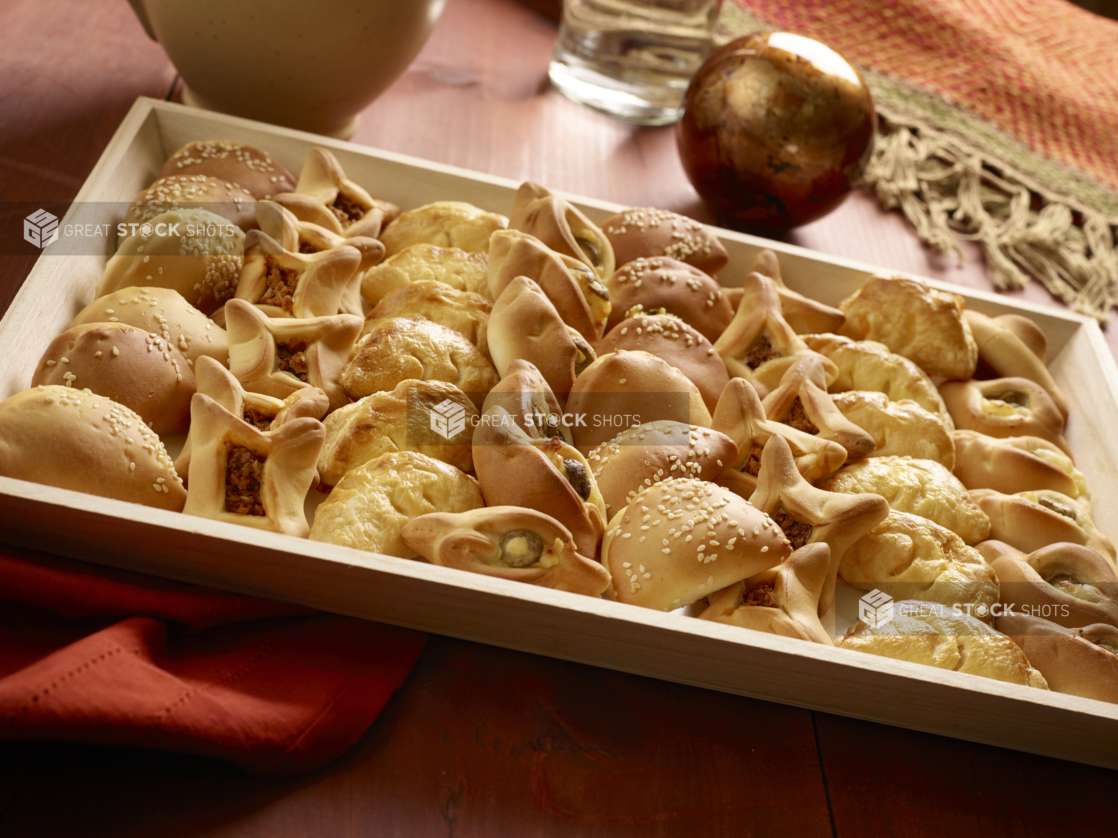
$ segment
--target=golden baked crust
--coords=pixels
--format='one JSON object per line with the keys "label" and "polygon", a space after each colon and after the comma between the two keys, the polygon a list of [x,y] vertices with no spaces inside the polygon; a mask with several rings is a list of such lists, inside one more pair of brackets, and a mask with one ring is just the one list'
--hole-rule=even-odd
{"label": "golden baked crust", "polygon": [[307,254],[286,250],[276,241],[261,231],[253,231],[246,237],[244,262],[235,297],[256,305],[269,317],[291,317],[303,319],[336,315],[341,311],[343,297],[356,278],[361,255],[355,248],[344,246],[335,247],[319,253]]}
{"label": "golden baked crust", "polygon": [[[347,472],[386,453],[401,451],[416,451],[467,472],[473,470],[471,447],[472,434],[479,414],[473,402],[457,387],[443,382],[409,379],[399,383],[394,390],[375,393],[331,413],[325,420],[326,440],[318,463],[323,484],[335,486]],[[432,418],[449,412],[461,418],[441,426],[443,433],[434,428]]]}
{"label": "golden baked crust", "polygon": [[840,562],[839,573],[851,585],[864,590],[878,589],[898,600],[918,600],[950,606],[957,604],[971,615],[987,623],[993,620],[992,606],[999,600],[999,588],[994,572],[974,548],[966,545],[958,535],[928,519],[904,512],[890,511],[887,518],[868,531],[847,549]]}
{"label": "golden baked crust", "polygon": [[847,451],[839,444],[796,429],[789,425],[767,419],[762,403],[754,388],[743,379],[735,378],[730,381],[719,400],[712,421],[712,428],[725,434],[736,444],[738,452],[730,467],[719,476],[718,482],[748,499],[756,488],[762,450],[773,435],[782,436],[788,445],[797,470],[807,483],[812,483],[838,469],[847,459]]}
{"label": "golden baked crust", "polygon": [[184,513],[304,538],[309,531],[304,510],[304,501],[315,477],[317,459],[323,443],[324,433],[322,422],[308,417],[293,419],[269,431],[262,431],[226,409],[204,394],[196,394],[191,406],[192,453],[190,461],[189,490]]}
{"label": "golden baked crust", "polygon": [[[309,387],[296,390],[283,400],[246,390],[227,368],[207,356],[195,365],[197,392],[207,396],[231,413],[263,431],[275,430],[292,419],[308,417],[321,421],[329,411],[329,399],[320,388]],[[183,449],[174,463],[179,474],[188,475],[192,449],[192,436],[189,431]]]}
{"label": "golden baked crust", "polygon": [[1013,614],[997,618],[997,627],[1019,645],[1035,667],[1044,673],[1049,687],[1052,691],[1118,704],[1118,629],[1105,624],[1090,625],[1079,628],[1064,628],[1039,617],[1021,614]]}
{"label": "golden baked crust", "polygon": [[688,217],[666,210],[639,207],[626,209],[604,221],[601,228],[613,247],[616,265],[620,267],[639,258],[665,257],[688,264],[711,276],[727,265],[729,258],[725,248],[715,234],[704,225]]}
{"label": "golden baked crust", "polygon": [[812,350],[828,357],[836,366],[839,375],[829,384],[829,391],[834,393],[854,390],[882,392],[893,402],[909,399],[940,418],[949,432],[954,430],[954,424],[934,383],[917,365],[908,359],[891,352],[882,344],[869,341],[858,341],[832,334],[804,335],[803,341]]}
{"label": "golden baked crust", "polygon": [[953,435],[956,452],[955,474],[968,489],[991,489],[1004,493],[1026,490],[1050,489],[1074,498],[1090,498],[1084,477],[1071,460],[1056,444],[1038,437],[1026,436],[1002,438],[991,437],[971,430],[957,430]]}
{"label": "golden baked crust", "polygon": [[874,438],[875,448],[867,457],[904,456],[937,461],[950,470],[956,463],[955,443],[942,420],[911,400],[890,401],[885,394],[871,391],[848,391],[831,395],[832,402],[846,418],[870,434]]}
{"label": "golden baked crust", "polygon": [[[347,237],[364,237],[377,238],[386,224],[399,215],[399,208],[388,202],[376,200],[362,187],[348,178],[334,155],[326,149],[316,147],[310,151],[304,163],[295,192],[321,202],[322,206],[337,223],[337,229],[327,225],[322,225]],[[280,203],[287,196],[278,196]]]}
{"label": "golden baked crust", "polygon": [[1097,529],[1088,511],[1088,502],[1082,498],[1076,500],[1051,490],[1026,491],[1010,495],[987,489],[971,490],[971,496],[991,519],[990,538],[1004,542],[1025,552],[1031,552],[1053,543],[1068,542],[1085,546],[1102,555],[1114,566],[1116,554],[1113,542]]}
{"label": "golden baked crust", "polygon": [[679,318],[668,315],[639,315],[623,321],[611,330],[595,347],[597,353],[603,355],[620,350],[636,350],[648,352],[666,361],[685,375],[698,389],[708,409],[713,411],[729,380],[724,362],[704,336]]}
{"label": "golden baked crust", "polygon": [[577,330],[587,341],[593,343],[602,337],[611,311],[610,292],[592,269],[579,260],[557,253],[529,234],[516,230],[500,230],[490,236],[488,258],[488,288],[493,299],[497,299],[511,281],[520,276],[529,278],[538,284],[566,324]]}
{"label": "golden baked crust", "polygon": [[130,287],[158,287],[174,289],[205,314],[210,314],[233,295],[242,270],[245,234],[236,225],[224,218],[202,209],[184,209],[159,215],[119,242],[117,252],[109,259],[95,294],[99,297]]}
{"label": "golden baked crust", "polygon": [[290,171],[264,151],[243,144],[227,141],[201,141],[188,143],[173,154],[158,173],[157,178],[173,176],[209,176],[235,183],[242,187],[258,200],[265,200],[278,193],[294,191],[296,179]]}
{"label": "golden baked crust", "polygon": [[1068,401],[1050,374],[1044,360],[1044,352],[1038,354],[1020,335],[1019,316],[1011,316],[1010,320],[1000,317],[992,318],[974,311],[965,311],[964,315],[977,343],[980,361],[994,371],[995,377],[1016,377],[1025,378],[1035,382],[1045,389],[1066,421],[1069,414]]}
{"label": "golden baked crust", "polygon": [[765,396],[762,403],[767,417],[772,420],[788,424],[804,432],[840,444],[847,452],[849,460],[866,456],[873,452],[875,445],[874,437],[846,418],[836,406],[827,389],[827,373],[834,370],[833,364],[822,355],[809,351],[798,357],[785,373],[778,385]]}
{"label": "golden baked crust", "polygon": [[468,291],[459,291],[444,283],[424,280],[413,283],[388,294],[369,313],[362,333],[362,337],[380,320],[397,317],[417,318],[434,322],[460,333],[475,346],[487,360],[491,360],[488,341],[488,323],[493,306],[485,297]]}
{"label": "golden baked crust", "polygon": [[704,427],[711,426],[710,414],[697,387],[681,372],[660,358],[643,351],[618,350],[598,358],[577,376],[566,402],[566,412],[582,419],[572,429],[576,447],[584,453],[609,440],[623,429],[655,420],[666,419]]}
{"label": "golden baked crust", "polygon": [[978,550],[993,568],[999,580],[1002,605],[1013,606],[1013,612],[1039,616],[1063,626],[1072,628],[1095,623],[1107,623],[1118,628],[1118,576],[1111,564],[1093,550],[1073,543],[1057,543],[1026,554],[1005,543],[991,540],[979,545]]}
{"label": "golden baked crust", "polygon": [[594,448],[587,457],[605,504],[607,519],[626,507],[639,491],[662,480],[683,477],[713,482],[738,454],[735,444],[725,435],[709,429],[666,420],[660,420],[639,425],[622,432],[609,441]]}
{"label": "golden baked crust", "polygon": [[1025,378],[1003,378],[984,381],[949,381],[940,386],[940,392],[956,428],[975,431],[997,438],[1020,436],[1036,436],[1055,444],[1070,457],[1070,449],[1063,435],[1064,417],[1043,387]]}
{"label": "golden baked crust", "polygon": [[121,323],[86,323],[69,329],[51,342],[37,364],[31,385],[58,385],[89,390],[135,411],[158,434],[185,432],[189,423],[190,401],[196,389],[195,375],[188,361],[179,351],[158,335]]}
{"label": "golden baked crust", "polygon": [[410,379],[446,381],[466,393],[479,405],[498,379],[494,368],[468,339],[458,332],[430,321],[416,318],[396,317],[369,324],[364,337],[357,343],[352,356],[341,377],[341,382],[350,397],[358,399],[376,392],[394,390],[400,382]]}
{"label": "golden baked crust", "polygon": [[488,335],[490,353],[499,374],[505,375],[517,360],[527,360],[542,374],[550,389],[561,402],[565,401],[577,376],[596,359],[595,353],[577,331],[564,323],[558,311],[540,287],[527,277],[517,277],[505,287],[493,308]]}
{"label": "golden baked crust", "polygon": [[473,253],[459,248],[449,248],[421,242],[401,250],[364,273],[361,283],[361,295],[373,307],[391,293],[418,281],[434,281],[443,283],[456,290],[476,293],[488,299],[496,299],[490,294],[487,276],[488,252]]}
{"label": "golden baked crust", "polygon": [[974,375],[978,356],[977,345],[963,316],[964,303],[961,297],[932,288],[922,281],[900,277],[875,276],[839,305],[846,317],[843,334],[858,340],[878,341],[894,352],[912,360],[926,373],[952,379],[969,379]]}
{"label": "golden baked crust", "polygon": [[839,567],[847,550],[867,532],[890,514],[887,501],[876,494],[846,494],[829,492],[809,485],[799,473],[787,442],[782,436],[774,435],[766,442],[761,455],[756,489],[749,500],[754,506],[771,516],[788,536],[795,550],[807,544],[826,543],[831,549],[831,562],[819,601],[819,615],[824,614],[832,605]]}
{"label": "golden baked crust", "polygon": [[[359,274],[383,260],[385,252],[383,242],[369,236],[347,236],[314,222],[298,218],[293,212],[277,202],[257,202],[255,214],[260,230],[282,245],[283,250],[307,254],[320,253],[342,245],[356,248],[362,257],[357,269]],[[360,276],[346,291],[347,301],[351,293],[356,294],[356,304],[360,307]],[[353,311],[348,310],[342,313],[360,314],[361,310]]]}
{"label": "golden baked crust", "polygon": [[[452,201],[444,201],[430,204],[402,213],[387,225],[380,236],[389,256],[399,253],[412,245],[427,244],[443,248],[456,248],[471,253],[488,254],[491,233],[509,227],[508,218],[502,215],[487,212],[469,203]],[[479,288],[469,288],[476,292],[481,293]]]}
{"label": "golden baked crust", "polygon": [[158,179],[134,198],[125,215],[124,220],[126,224],[143,224],[166,212],[190,208],[205,209],[227,219],[245,231],[258,227],[255,212],[256,199],[246,190],[234,183],[203,175],[174,175]]}
{"label": "golden baked crust", "polygon": [[489,414],[498,407],[504,409],[525,432],[528,436],[537,439],[558,438],[568,444],[573,444],[569,417],[565,422],[562,409],[557,398],[538,368],[528,361],[520,359],[509,365],[504,376],[486,397],[482,407],[482,414]]}
{"label": "golden baked crust", "polygon": [[846,635],[834,641],[837,647],[933,666],[944,669],[1042,689],[1048,688],[1045,678],[1032,664],[1024,652],[1009,638],[974,618],[938,604],[924,601],[906,600],[895,603],[893,619],[876,628],[862,621],[851,628]]}
{"label": "golden baked crust", "polygon": [[390,556],[414,559],[420,554],[404,542],[401,531],[409,521],[431,513],[459,513],[481,508],[484,502],[476,480],[456,468],[417,452],[405,451],[385,454],[347,473],[317,510],[310,534],[310,539]]}
{"label": "golden baked crust", "polygon": [[819,619],[818,604],[830,565],[830,547],[824,543],[806,545],[795,551],[782,564],[728,587],[710,598],[709,605],[698,618],[831,646],[833,641]]}
{"label": "golden baked crust", "polygon": [[[742,298],[732,322],[715,342],[714,348],[722,357],[731,376],[744,378],[754,386],[762,397],[777,386],[784,374],[799,356],[809,349],[783,318],[775,285],[772,280],[758,273],[750,273],[744,280]],[[833,365],[828,364],[827,379],[834,379]]]}
{"label": "golden baked crust", "polygon": [[361,318],[349,315],[305,319],[269,318],[247,301],[233,299],[225,307],[230,346],[230,370],[246,389],[281,399],[304,387],[317,387],[326,393],[332,411],[350,402],[341,382],[342,373],[362,326]]}
{"label": "golden baked crust", "polygon": [[93,323],[119,322],[157,335],[180,352],[192,366],[201,356],[208,356],[223,364],[228,362],[228,338],[226,332],[184,299],[176,290],[154,287],[133,287],[100,297],[85,308],[74,318],[71,327]]}
{"label": "golden baked crust", "polygon": [[955,533],[967,544],[972,545],[988,539],[990,531],[990,519],[971,498],[966,489],[948,469],[935,461],[916,459],[905,456],[873,457],[846,465],[821,485],[828,491],[851,493],[871,492],[885,497],[892,509],[926,518]]}
{"label": "golden baked crust", "polygon": [[654,314],[662,312],[678,317],[712,342],[716,341],[733,319],[734,311],[724,290],[714,279],[693,266],[665,257],[649,257],[622,264],[606,281],[612,307],[606,328],[611,331],[624,320],[636,314]]}
{"label": "golden baked crust", "polygon": [[70,387],[37,386],[0,401],[0,475],[7,477],[173,511],[182,511],[187,494],[159,437],[133,411],[106,398]]}
{"label": "golden baked crust", "polygon": [[602,544],[602,562],[613,579],[607,596],[629,604],[665,611],[683,607],[715,592],[781,563],[792,553],[788,540],[771,518],[735,494],[712,483],[690,478],[672,478],[646,488],[611,519]]}
{"label": "golden baked crust", "polygon": [[433,564],[589,596],[600,596],[609,585],[610,575],[599,563],[578,554],[570,531],[554,519],[535,511],[511,506],[498,506],[461,513],[431,513],[412,520],[401,531],[406,544]]}
{"label": "golden baked crust", "polygon": [[508,227],[534,236],[555,252],[582,262],[592,269],[602,281],[610,276],[616,268],[615,256],[610,241],[599,227],[565,199],[554,195],[544,187],[532,182],[523,182],[514,197]]}
{"label": "golden baked crust", "polygon": [[519,421],[498,404],[486,409],[474,433],[473,444],[474,467],[487,506],[522,506],[553,517],[570,530],[580,554],[592,559],[597,558],[600,540],[605,527],[604,502],[586,458],[574,447],[555,437],[531,437],[521,426]]}

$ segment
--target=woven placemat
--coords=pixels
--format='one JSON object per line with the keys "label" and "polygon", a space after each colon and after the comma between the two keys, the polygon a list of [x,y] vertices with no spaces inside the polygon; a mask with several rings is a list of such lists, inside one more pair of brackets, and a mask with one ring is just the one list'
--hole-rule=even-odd
{"label": "woven placemat", "polygon": [[725,5],[719,24],[722,40],[757,30],[784,29],[822,40],[859,67],[872,91],[881,121],[878,139],[866,177],[884,207],[903,210],[924,242],[939,250],[959,253],[958,238],[980,241],[995,285],[1001,289],[1019,288],[1034,277],[1057,298],[1104,322],[1118,299],[1118,255],[1114,234],[1118,221],[1118,24],[1058,0],[736,0]]}

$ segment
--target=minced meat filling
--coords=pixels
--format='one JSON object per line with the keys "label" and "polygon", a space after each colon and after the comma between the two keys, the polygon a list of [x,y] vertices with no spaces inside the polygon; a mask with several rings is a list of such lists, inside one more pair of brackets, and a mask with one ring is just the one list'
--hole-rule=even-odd
{"label": "minced meat filling", "polygon": [[806,544],[813,532],[813,527],[809,524],[796,520],[782,505],[771,516],[784,533],[791,543],[793,549],[798,549]]}
{"label": "minced meat filling", "polygon": [[280,266],[272,256],[265,256],[265,273],[266,289],[260,300],[261,304],[277,306],[283,309],[286,314],[293,314],[293,295],[298,283],[299,276],[296,271]]}
{"label": "minced meat filling", "polygon": [[764,363],[775,358],[781,357],[780,352],[773,348],[770,338],[763,332],[750,346],[745,352],[741,359],[752,371]]}
{"label": "minced meat filling", "polygon": [[350,199],[340,192],[330,207],[342,225],[346,226],[361,219],[365,215],[366,211],[361,205]]}
{"label": "minced meat filling", "polygon": [[769,582],[757,586],[751,590],[743,601],[743,605],[748,606],[758,606],[775,608],[779,607],[774,595],[774,589],[775,583]]}
{"label": "minced meat filling", "polygon": [[244,421],[262,431],[269,431],[274,417],[261,412],[253,408],[245,407],[243,416]]}
{"label": "minced meat filling", "polygon": [[261,487],[265,458],[242,446],[235,445],[230,448],[227,460],[226,477],[225,508],[228,513],[244,515],[261,516],[266,515],[261,498]]}
{"label": "minced meat filling", "polygon": [[761,459],[763,448],[760,444],[754,442],[751,446],[749,453],[742,468],[745,473],[755,477],[759,474]]}
{"label": "minced meat filling", "polygon": [[299,244],[299,252],[302,254],[313,254],[319,252],[315,247],[308,242],[304,241]]}
{"label": "minced meat filling", "polygon": [[308,382],[308,368],[305,354],[307,346],[304,342],[294,341],[288,344],[276,344],[277,365],[279,370],[290,373],[304,382]]}
{"label": "minced meat filling", "polygon": [[792,427],[797,430],[814,435],[819,433],[819,430],[807,415],[804,409],[801,399],[798,396],[793,402],[784,423]]}

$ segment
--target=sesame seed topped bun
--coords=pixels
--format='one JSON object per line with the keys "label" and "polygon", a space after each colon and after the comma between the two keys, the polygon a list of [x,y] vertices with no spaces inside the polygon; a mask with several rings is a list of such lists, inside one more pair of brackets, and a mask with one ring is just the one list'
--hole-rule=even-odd
{"label": "sesame seed topped bun", "polygon": [[602,548],[602,562],[613,578],[610,595],[619,601],[663,611],[679,608],[783,562],[793,552],[789,541],[774,520],[729,490],[703,480],[677,478],[658,483],[639,492],[628,506],[613,517],[606,531]]}
{"label": "sesame seed topped bun", "polygon": [[231,182],[242,187],[258,200],[268,199],[277,194],[295,191],[297,179],[289,170],[265,152],[247,145],[226,141],[204,141],[187,143],[169,158],[158,174],[158,178],[173,176],[208,176]]}
{"label": "sesame seed topped bun", "polygon": [[668,257],[692,265],[712,276],[728,264],[729,258],[724,246],[706,226],[695,220],[671,211],[651,208],[629,208],[607,219],[601,227],[613,246],[617,265],[621,266],[640,257]]}

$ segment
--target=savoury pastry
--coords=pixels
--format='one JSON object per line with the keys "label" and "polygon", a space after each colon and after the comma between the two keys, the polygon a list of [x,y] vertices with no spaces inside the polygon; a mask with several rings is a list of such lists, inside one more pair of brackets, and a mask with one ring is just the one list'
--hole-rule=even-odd
{"label": "savoury pastry", "polygon": [[192,305],[208,316],[234,294],[243,264],[245,233],[227,219],[202,209],[185,209],[161,214],[120,241],[116,253],[109,259],[95,294],[99,297],[130,287],[160,287],[176,290]]}
{"label": "savoury pastry", "polygon": [[936,461],[951,470],[956,464],[956,449],[955,442],[941,419],[910,400],[890,401],[885,394],[871,391],[848,391],[831,395],[832,403],[847,419],[870,434],[876,445],[867,457],[905,456]]}
{"label": "savoury pastry", "polygon": [[620,350],[634,350],[645,351],[662,359],[681,372],[697,387],[708,410],[713,411],[729,380],[725,364],[706,338],[679,318],[668,315],[639,315],[623,321],[611,330],[596,346],[596,351],[603,355]]}
{"label": "savoury pastry", "polygon": [[830,547],[824,543],[806,545],[796,550],[781,564],[728,587],[710,598],[709,605],[698,618],[826,645],[832,645],[831,638],[818,617],[818,604],[830,565]]}
{"label": "savoury pastry", "polygon": [[649,257],[622,264],[606,281],[612,308],[606,330],[612,330],[624,320],[636,314],[666,313],[678,317],[712,342],[716,341],[733,319],[734,311],[724,290],[711,276],[688,264],[666,257]]}
{"label": "savoury pastry", "polygon": [[609,586],[610,575],[599,563],[578,554],[570,531],[554,519],[535,511],[512,506],[497,506],[460,513],[433,513],[416,518],[404,526],[401,533],[406,544],[433,564],[534,585],[597,597]]}
{"label": "savoury pastry", "polygon": [[877,627],[861,621],[835,642],[836,647],[858,651],[1041,689],[1049,689],[1044,675],[1034,667],[1023,650],[1008,637],[975,618],[939,604],[914,599],[894,603],[892,619]]}
{"label": "savoury pastry", "polygon": [[471,451],[472,434],[479,415],[474,403],[458,388],[445,382],[408,379],[399,383],[394,390],[374,393],[331,413],[325,420],[326,439],[318,464],[323,483],[328,486],[336,485],[349,471],[386,453],[413,450],[468,472],[473,470]]}
{"label": "savoury pastry", "polygon": [[158,173],[157,179],[173,176],[209,176],[239,185],[258,200],[266,200],[279,193],[293,191],[297,180],[290,171],[264,151],[239,143],[227,141],[202,141],[188,143],[173,154]]}
{"label": "savoury pastry", "polygon": [[494,368],[470,341],[458,332],[430,321],[416,318],[396,317],[368,324],[339,380],[351,398],[358,399],[376,392],[394,390],[399,383],[411,379],[448,382],[464,392],[478,405],[499,379]]}
{"label": "savoury pastry", "polygon": [[[362,237],[377,238],[384,227],[400,213],[399,208],[390,203],[374,199],[365,189],[348,178],[335,156],[326,149],[315,147],[308,153],[294,193],[319,201],[329,216],[308,219],[346,237]],[[282,203],[292,195],[279,195],[276,200]],[[336,222],[336,227],[330,224],[330,218]]]}
{"label": "savoury pastry", "polygon": [[534,236],[555,252],[579,260],[594,270],[600,280],[604,280],[614,272],[616,265],[612,245],[601,229],[569,202],[553,194],[543,186],[532,182],[523,182],[514,197],[508,227]]}
{"label": "savoury pastry", "polygon": [[361,282],[361,295],[369,305],[375,306],[389,294],[419,281],[434,281],[443,283],[456,290],[475,293],[488,299],[496,299],[490,295],[487,277],[487,256],[485,252],[474,253],[458,248],[449,248],[425,243],[411,246],[401,250],[364,273]]}
{"label": "savoury pastry", "polygon": [[1090,498],[1084,477],[1071,460],[1056,444],[1038,437],[1028,436],[997,438],[969,430],[958,430],[953,434],[956,451],[955,473],[968,489],[991,489],[1002,493],[1046,489],[1057,491],[1072,498]]}
{"label": "savoury pastry", "polygon": [[1113,565],[1116,555],[1114,543],[1097,529],[1089,513],[1086,499],[1076,500],[1051,490],[1026,491],[1010,495],[986,489],[971,490],[971,495],[991,519],[990,538],[1004,542],[1027,553],[1057,542],[1068,542],[1085,546],[1101,554]]}
{"label": "savoury pastry", "polygon": [[508,218],[499,214],[487,212],[469,203],[452,201],[443,201],[426,205],[402,213],[386,226],[380,236],[390,257],[414,245],[425,244],[443,248],[456,248],[470,253],[487,254],[489,249],[489,239],[492,232],[508,228]]}
{"label": "savoury pastry", "polygon": [[609,291],[594,271],[579,260],[553,251],[533,236],[516,230],[501,230],[490,236],[488,258],[488,288],[493,299],[497,299],[511,281],[519,277],[525,277],[536,282],[554,306],[565,324],[577,330],[587,342],[593,343],[602,337],[611,311],[611,303]]}
{"label": "savoury pastry", "polygon": [[303,502],[316,476],[316,463],[323,443],[324,433],[322,423],[309,417],[294,419],[268,431],[263,431],[230,412],[206,395],[196,394],[191,406],[192,453],[190,461],[189,490],[184,513],[304,538],[309,532]]}
{"label": "savoury pastry", "polygon": [[985,622],[993,619],[992,606],[999,601],[998,583],[994,572],[976,550],[951,531],[924,517],[891,510],[886,518],[863,535],[846,550],[840,562],[839,573],[848,583],[863,590],[879,589],[897,600],[918,600],[954,606]]}
{"label": "savoury pastry", "polygon": [[601,228],[613,247],[616,265],[620,267],[639,258],[665,257],[689,264],[706,274],[714,276],[730,261],[727,252],[717,236],[704,225],[692,219],[671,211],[651,208],[628,208],[604,221]]}
{"label": "savoury pastry", "polygon": [[1049,687],[1052,691],[1118,704],[1118,629],[1106,624],[1089,625],[1078,628],[1064,628],[1039,617],[1020,614],[999,616],[997,623],[998,630],[1011,637],[1046,678]]}
{"label": "savoury pastry", "polygon": [[855,339],[881,342],[893,352],[912,360],[926,373],[950,379],[969,379],[974,375],[978,357],[977,345],[963,314],[964,305],[961,297],[932,288],[922,281],[902,277],[873,276],[850,297],[839,304],[847,319],[841,333]]}
{"label": "savoury pastry", "polygon": [[226,332],[187,301],[176,290],[154,287],[135,287],[122,290],[96,299],[76,316],[71,324],[71,328],[92,323],[121,323],[155,334],[182,353],[189,365],[194,365],[201,356],[208,356],[223,364],[228,362],[228,338]]}
{"label": "savoury pastry", "polygon": [[849,494],[835,493],[813,487],[800,475],[787,442],[782,436],[774,435],[765,443],[760,459],[756,489],[750,499],[751,504],[772,517],[788,537],[794,550],[808,544],[825,543],[830,547],[831,562],[819,601],[819,615],[825,614],[833,602],[835,587],[840,565],[848,549],[890,514],[887,500],[875,494]]}
{"label": "savoury pastry", "polygon": [[343,298],[357,276],[361,255],[355,248],[344,246],[335,247],[319,253],[307,254],[285,250],[280,244],[261,231],[253,231],[246,237],[244,262],[235,297],[257,306],[269,317],[315,318],[336,315],[341,311]]}
{"label": "savoury pastry", "polygon": [[829,491],[852,493],[870,492],[885,497],[892,509],[926,518],[958,535],[966,544],[973,545],[988,539],[990,532],[990,519],[971,498],[966,489],[948,469],[935,461],[916,459],[905,456],[873,457],[848,464],[824,482],[821,487]]}
{"label": "savoury pastry", "polygon": [[665,419],[708,428],[712,420],[699,390],[683,373],[660,358],[643,351],[618,350],[598,358],[577,376],[566,402],[566,411],[576,418],[572,432],[576,447],[584,453],[611,439],[621,430],[651,421]]}
{"label": "savoury pastry", "polygon": [[737,454],[736,446],[728,437],[716,431],[667,420],[660,420],[639,425],[622,432],[609,441],[594,448],[586,457],[604,501],[607,519],[626,507],[635,495],[644,488],[663,480],[684,477],[713,482],[732,463]]}
{"label": "savoury pastry", "polygon": [[985,381],[949,381],[940,386],[940,392],[957,429],[976,431],[992,437],[1036,436],[1053,443],[1070,457],[1070,449],[1063,435],[1064,418],[1044,388],[1028,379],[1020,378],[1004,378]]}
{"label": "savoury pastry", "polygon": [[152,220],[165,212],[191,208],[204,209],[228,220],[245,231],[258,227],[255,212],[256,199],[242,187],[227,181],[203,175],[175,175],[158,179],[134,198],[123,219],[126,225],[139,225]]}
{"label": "savoury pastry", "polygon": [[784,284],[777,256],[772,250],[764,249],[758,253],[750,272],[757,272],[771,279],[776,288],[784,318],[797,334],[838,333],[845,323],[845,315],[841,310],[804,296],[790,289]]}
{"label": "savoury pastry", "polygon": [[186,502],[186,492],[161,441],[137,413],[102,396],[67,387],[43,385],[18,393],[0,403],[0,476],[178,512]]}
{"label": "savoury pastry", "polygon": [[135,411],[158,434],[185,432],[189,423],[190,401],[196,389],[195,374],[184,356],[160,336],[122,323],[86,323],[67,330],[52,341],[37,364],[31,385],[60,385],[91,391]]}
{"label": "savoury pastry", "polygon": [[488,339],[488,324],[493,305],[485,298],[470,291],[459,291],[444,283],[424,280],[413,283],[387,295],[372,309],[367,317],[362,337],[370,331],[378,321],[390,318],[399,317],[428,320],[456,331],[470,341],[487,360],[491,360]]}
{"label": "savoury pastry", "polygon": [[476,480],[454,467],[417,452],[404,451],[385,454],[348,472],[316,511],[310,539],[390,556],[415,559],[419,554],[403,540],[402,531],[409,521],[431,513],[459,513],[482,508],[484,502]]}
{"label": "savoury pastry", "polygon": [[557,398],[539,369],[528,361],[521,359],[509,364],[504,376],[486,397],[482,407],[482,414],[491,414],[499,407],[506,411],[528,436],[534,439],[557,438],[568,444],[574,444],[570,429],[572,418],[564,414]]}
{"label": "savoury pastry", "polygon": [[770,517],[731,492],[712,483],[690,478],[673,478],[647,487],[611,519],[602,544],[602,562],[613,579],[607,595],[621,602],[662,611],[677,609],[782,563],[793,552],[786,536]]}
{"label": "savoury pastry", "polygon": [[804,335],[803,341],[810,349],[827,357],[835,364],[839,374],[829,385],[829,392],[836,393],[853,390],[884,393],[891,402],[911,400],[941,419],[949,432],[954,430],[954,424],[934,383],[917,365],[908,359],[891,352],[882,344],[869,341],[857,341],[831,334]]}

